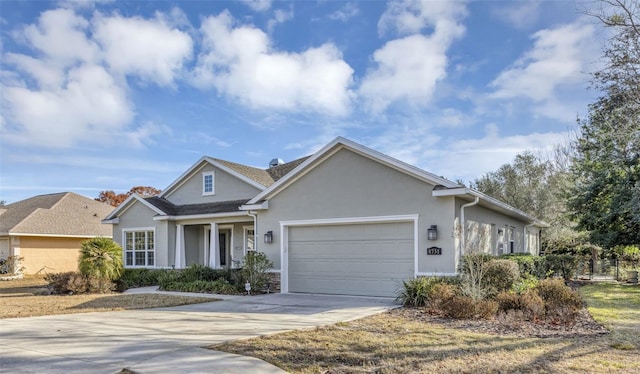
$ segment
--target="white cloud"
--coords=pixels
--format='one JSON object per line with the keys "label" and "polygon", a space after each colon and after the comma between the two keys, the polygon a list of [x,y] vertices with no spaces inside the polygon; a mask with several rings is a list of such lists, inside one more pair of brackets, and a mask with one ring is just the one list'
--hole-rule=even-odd
{"label": "white cloud", "polygon": [[352,2],[348,2],[342,7],[338,10],[334,12],[329,15],[329,19],[345,22],[359,14],[359,8],[357,3]]}
{"label": "white cloud", "polygon": [[540,2],[529,0],[530,1],[512,2],[499,2],[493,11],[495,17],[507,23],[516,28],[521,29],[533,26],[538,20],[540,16]]}
{"label": "white cloud", "polygon": [[263,12],[271,8],[272,0],[242,0],[240,1],[249,7],[253,10],[259,12]]}
{"label": "white cloud", "polygon": [[235,26],[235,19],[226,11],[219,15],[209,17],[202,22],[203,45],[194,74],[193,83],[202,88],[214,87],[220,92],[241,102],[254,109],[271,109],[291,111],[312,111],[334,115],[345,115],[349,110],[353,69],[343,60],[340,52],[333,44],[326,44],[297,53],[280,52],[273,49],[266,33],[252,26]]}
{"label": "white cloud", "polygon": [[124,136],[134,147],[139,148],[143,148],[148,145],[156,144],[155,137],[160,135],[164,135],[171,136],[173,131],[167,126],[158,124],[151,122],[146,122],[134,130],[126,132]]}
{"label": "white cloud", "polygon": [[148,20],[138,17],[126,18],[119,15],[108,17],[98,14],[94,19],[94,36],[103,48],[105,60],[113,72],[128,75],[133,75],[147,81],[151,81],[161,86],[171,85],[176,77],[183,70],[183,64],[191,58],[193,47],[191,38],[188,34],[166,24],[162,18]]}
{"label": "white cloud", "polygon": [[43,12],[39,18],[37,24],[28,25],[18,32],[14,33],[14,37],[19,40],[23,40],[29,45],[40,52],[47,58],[49,63],[53,63],[57,66],[66,66],[81,62],[96,62],[98,50],[96,45],[86,37],[86,32],[90,23],[84,18],[75,14],[71,9],[56,9]]}
{"label": "white cloud", "polygon": [[[393,102],[404,100],[413,105],[422,106],[428,103],[434,93],[437,83],[445,78],[447,74],[448,59],[446,53],[453,41],[463,35],[465,30],[460,21],[466,14],[466,8],[459,2],[404,1],[391,3],[379,21],[379,31],[383,34],[394,31],[400,34],[413,34],[399,39],[389,41],[381,48],[375,51],[373,57],[376,67],[366,74],[359,89],[360,93],[374,113],[381,113]],[[434,28],[431,35],[415,34],[428,27]]]}
{"label": "white cloud", "polygon": [[405,0],[390,2],[378,23],[378,29],[380,36],[392,32],[402,35],[408,35],[422,32],[427,28],[434,28],[439,35],[444,36],[452,37],[464,32],[464,28],[457,22],[468,14],[464,2],[458,1]]}
{"label": "white cloud", "polygon": [[491,87],[496,89],[492,96],[496,98],[507,99],[519,97],[527,98],[536,102],[542,102],[554,99],[558,88],[564,86],[579,85],[583,88],[586,76],[598,55],[598,45],[594,42],[595,38],[593,25],[578,22],[553,29],[540,30],[531,36],[534,41],[532,49],[528,51],[510,67],[500,73],[496,79],[491,83]]}
{"label": "white cloud", "polygon": [[4,135],[7,139],[17,143],[24,143],[52,147],[65,147],[81,142],[95,142],[97,134],[108,135],[110,132],[120,130],[133,119],[133,111],[127,100],[124,88],[118,86],[103,67],[95,65],[83,65],[79,67],[70,69],[66,75],[64,84],[58,87],[42,90],[34,90],[24,87],[17,86],[3,87],[3,100],[8,104],[9,116],[20,127],[15,131]]}
{"label": "white cloud", "polygon": [[497,170],[501,165],[511,162],[516,155],[527,150],[542,153],[551,151],[555,145],[564,143],[568,137],[568,133],[556,132],[534,133],[523,135],[503,135],[495,124],[486,125],[484,136],[477,138],[444,138],[435,134],[429,126],[418,123],[412,126],[408,125],[395,126],[372,141],[372,147],[410,164],[420,167],[425,170],[452,180],[460,179],[466,182],[481,176],[485,173]]}
{"label": "white cloud", "polygon": [[288,11],[286,10],[278,9],[274,11],[274,18],[268,21],[268,24],[267,29],[271,32],[272,32],[276,25],[283,23],[294,18],[294,14],[292,6]]}

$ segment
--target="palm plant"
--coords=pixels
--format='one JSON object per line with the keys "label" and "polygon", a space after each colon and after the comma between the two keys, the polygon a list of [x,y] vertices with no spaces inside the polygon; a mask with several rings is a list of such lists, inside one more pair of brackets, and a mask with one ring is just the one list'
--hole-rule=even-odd
{"label": "palm plant", "polygon": [[123,271],[122,252],[122,248],[110,238],[96,237],[83,242],[81,248],[79,262],[79,271],[86,276],[93,277],[100,279],[105,279],[114,280],[118,278]]}

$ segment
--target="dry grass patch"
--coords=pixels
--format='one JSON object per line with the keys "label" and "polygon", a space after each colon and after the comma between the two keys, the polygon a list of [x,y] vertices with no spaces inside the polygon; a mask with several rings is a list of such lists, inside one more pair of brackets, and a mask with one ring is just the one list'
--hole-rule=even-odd
{"label": "dry grass patch", "polygon": [[640,372],[639,352],[617,350],[611,347],[606,338],[526,338],[476,333],[461,329],[446,328],[439,325],[417,321],[398,312],[391,312],[355,321],[312,330],[297,331],[227,344],[210,348],[238,354],[257,357],[294,373],[355,373],[457,372],[472,373],[505,372],[588,372],[597,373],[622,372],[627,373]]}
{"label": "dry grass patch", "polygon": [[158,294],[94,294],[72,295],[44,295],[47,283],[41,276],[26,276],[24,279],[0,282],[0,318],[9,318],[78,313],[114,311],[176,306],[198,303],[217,301],[217,299],[200,297],[178,296]]}
{"label": "dry grass patch", "polygon": [[294,373],[383,373],[430,372],[483,373],[508,372],[547,373],[565,372],[584,373],[640,373],[640,350],[637,345],[640,338],[640,300],[636,299],[636,289],[602,285],[595,285],[585,288],[588,305],[598,305],[603,312],[600,321],[611,330],[611,334],[602,335],[598,332],[588,335],[573,336],[569,334],[542,338],[511,335],[508,330],[500,334],[470,331],[465,325],[446,324],[419,317],[415,310],[401,309],[354,321],[311,330],[296,331],[209,347],[222,351],[257,357]]}

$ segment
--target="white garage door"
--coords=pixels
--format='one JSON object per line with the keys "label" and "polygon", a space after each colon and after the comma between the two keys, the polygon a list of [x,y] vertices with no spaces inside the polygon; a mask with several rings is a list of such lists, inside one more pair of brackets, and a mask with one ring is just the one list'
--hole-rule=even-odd
{"label": "white garage door", "polygon": [[379,223],[289,227],[288,283],[290,292],[377,296],[395,296],[403,281],[414,276],[414,239],[413,222],[395,222],[391,223]]}

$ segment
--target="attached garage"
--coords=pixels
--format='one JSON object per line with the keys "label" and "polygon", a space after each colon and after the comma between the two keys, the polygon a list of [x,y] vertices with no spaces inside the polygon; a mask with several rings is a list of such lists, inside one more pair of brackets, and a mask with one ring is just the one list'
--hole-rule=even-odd
{"label": "attached garage", "polygon": [[288,239],[287,273],[288,281],[288,292],[375,296],[394,297],[403,281],[415,275],[415,252],[416,248],[415,231],[417,216],[402,216],[389,221],[389,217],[377,220],[334,223],[330,221],[297,223],[290,223],[286,228]]}

